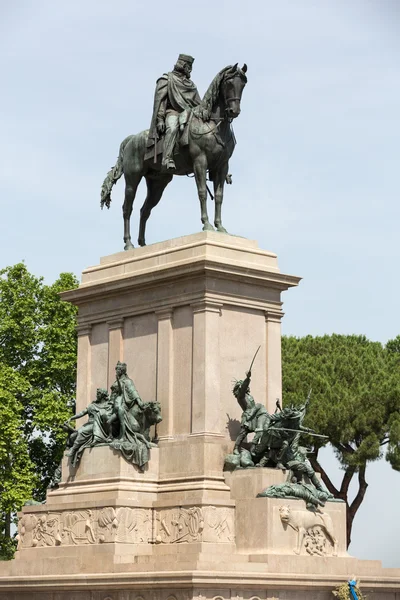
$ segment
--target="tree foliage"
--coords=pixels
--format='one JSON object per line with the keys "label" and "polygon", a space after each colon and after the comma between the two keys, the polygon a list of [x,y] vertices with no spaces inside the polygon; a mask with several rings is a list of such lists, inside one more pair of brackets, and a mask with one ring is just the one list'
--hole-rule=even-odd
{"label": "tree foliage", "polygon": [[3,528],[0,534],[0,553],[6,558],[11,558],[14,549],[10,538],[11,516],[32,494],[32,489],[37,482],[34,466],[29,456],[29,450],[27,441],[24,435],[23,404],[19,398],[28,392],[29,384],[26,379],[9,367],[0,363],[0,502]]}
{"label": "tree foliage", "polygon": [[75,328],[76,308],[60,299],[59,292],[77,287],[78,282],[72,274],[62,273],[53,285],[45,285],[42,279],[30,274],[24,264],[20,263],[0,271],[0,493],[0,555],[8,557],[13,548],[11,541],[11,518],[29,498],[43,500],[48,486],[62,456],[65,434],[60,427],[73,410],[76,373],[76,333]]}
{"label": "tree foliage", "polygon": [[[311,387],[312,392],[310,405],[305,423],[319,433],[328,435],[343,472],[342,484],[338,489],[318,461],[318,452],[325,442],[318,438],[308,438],[314,446],[315,455],[311,458],[315,469],[320,472],[325,485],[334,496],[345,501],[347,508],[347,537],[350,544],[353,519],[364,498],[367,489],[366,470],[369,462],[379,460],[384,454],[394,469],[400,470],[400,337],[388,343],[386,347],[377,342],[371,342],[365,336],[327,335],[322,337],[307,336],[303,338],[287,337],[282,338],[283,372],[283,394],[285,403],[298,403],[304,400]],[[350,502],[349,489],[351,481],[356,478],[359,482],[355,497]]]}

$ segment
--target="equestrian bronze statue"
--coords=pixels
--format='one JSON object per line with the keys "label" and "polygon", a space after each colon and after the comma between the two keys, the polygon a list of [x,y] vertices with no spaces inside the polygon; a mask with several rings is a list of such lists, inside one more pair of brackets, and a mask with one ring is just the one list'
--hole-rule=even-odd
{"label": "equestrian bronze statue", "polygon": [[157,81],[152,119],[150,129],[127,137],[121,144],[117,162],[105,178],[101,192],[101,207],[110,206],[112,187],[123,174],[126,182],[123,210],[125,251],[133,248],[130,231],[130,219],[137,188],[143,176],[147,185],[147,196],[141,209],[138,242],[140,246],[145,246],[145,228],[152,209],[158,204],[166,187],[175,175],[189,175],[194,173],[200,202],[203,230],[215,230],[208,219],[207,204],[207,174],[214,187],[215,211],[214,225],[218,232],[226,232],[221,219],[221,208],[225,183],[231,183],[227,167],[236,143],[230,122],[240,114],[241,96],[247,81],[246,72],[248,67],[227,66],[218,73],[211,83],[202,100],[190,76],[194,58],[181,54],[172,72],[165,74]]}

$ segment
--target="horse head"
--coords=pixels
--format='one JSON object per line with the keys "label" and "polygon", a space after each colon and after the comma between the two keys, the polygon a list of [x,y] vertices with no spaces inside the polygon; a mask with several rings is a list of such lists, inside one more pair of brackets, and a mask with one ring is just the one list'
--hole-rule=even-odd
{"label": "horse head", "polygon": [[237,117],[240,113],[240,105],[242,93],[247,81],[247,66],[245,63],[241,69],[237,64],[226,67],[219,72],[213,80],[205,94],[201,103],[204,108],[217,120],[225,118],[232,119]]}
{"label": "horse head", "polygon": [[247,66],[245,63],[242,68],[238,67],[237,62],[235,65],[226,69],[221,84],[221,91],[223,100],[225,107],[225,112],[230,120],[239,116],[241,110],[240,105],[243,90],[247,82],[247,78],[246,74],[247,70]]}

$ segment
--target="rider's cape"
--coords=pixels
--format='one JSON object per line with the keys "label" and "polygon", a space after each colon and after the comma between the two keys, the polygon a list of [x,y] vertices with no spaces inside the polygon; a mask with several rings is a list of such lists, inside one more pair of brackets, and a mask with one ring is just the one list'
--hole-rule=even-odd
{"label": "rider's cape", "polygon": [[166,112],[169,108],[181,113],[189,110],[200,104],[201,100],[196,85],[189,79],[178,77],[173,71],[165,74],[157,80],[153,109],[153,113],[148,137],[147,148],[154,146],[157,135],[156,126],[159,113],[164,117]]}

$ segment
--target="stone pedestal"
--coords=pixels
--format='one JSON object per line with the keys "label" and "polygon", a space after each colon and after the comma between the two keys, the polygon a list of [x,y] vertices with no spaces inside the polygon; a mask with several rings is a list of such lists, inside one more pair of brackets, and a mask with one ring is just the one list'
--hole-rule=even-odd
{"label": "stone pedestal", "polygon": [[236,548],[238,552],[265,556],[280,555],[280,561],[285,556],[293,562],[294,556],[333,557],[349,557],[346,548],[346,508],[344,502],[327,502],[325,506],[314,512],[307,510],[304,502],[296,499],[284,499],[263,497],[257,498],[257,494],[270,485],[276,485],[285,481],[287,474],[277,469],[256,468],[240,470],[225,475],[226,481],[230,488],[232,497],[235,501],[235,534]]}
{"label": "stone pedestal", "polygon": [[[302,501],[256,498],[257,493],[268,485],[282,482],[285,476],[278,470],[254,469],[223,474],[223,464],[237,434],[241,410],[232,394],[233,378],[243,378],[257,347],[261,346],[253,368],[252,394],[273,412],[276,398],[281,396],[280,322],[282,314],[281,292],[298,284],[299,278],[280,273],[276,255],[259,249],[255,241],[209,232],[205,232],[102,258],[100,264],[84,271],[80,288],[63,294],[79,307],[77,408],[78,412],[94,400],[96,387],[111,387],[116,361],[123,360],[144,401],[159,400],[164,418],[158,429],[160,447],[152,449],[149,463],[143,474],[107,445],[85,450],[78,469],[72,469],[64,458],[62,482],[57,490],[49,491],[45,505],[24,507],[19,520],[19,548],[14,562],[0,564],[0,600],[215,600],[330,599],[332,589],[356,573],[370,597],[394,600],[400,589],[400,570],[383,570],[378,562],[351,559],[345,551],[345,506],[329,502],[314,524],[304,520],[308,514]],[[282,520],[282,508],[290,513],[290,525]],[[305,529],[300,546],[296,522]],[[335,548],[324,524],[334,532]]]}
{"label": "stone pedestal", "polygon": [[205,232],[102,258],[99,265],[84,270],[80,289],[64,293],[63,298],[79,306],[78,327],[79,335],[77,409],[82,409],[93,399],[96,387],[109,387],[114,380],[114,368],[117,360],[124,360],[144,400],[157,400],[162,404],[163,422],[158,433],[165,438],[187,435],[209,434],[229,437],[226,419],[238,417],[239,411],[231,392],[233,377],[243,377],[257,348],[261,346],[254,368],[253,392],[257,400],[274,409],[276,398],[281,396],[281,378],[280,321],[283,315],[281,292],[298,284],[300,278],[280,273],[276,255],[259,249],[256,242],[212,232]]}
{"label": "stone pedestal", "polygon": [[281,292],[298,284],[300,278],[280,273],[275,254],[259,249],[256,241],[210,232],[196,234],[101,258],[100,265],[85,269],[80,288],[63,294],[63,298],[79,306],[78,323],[79,342],[78,355],[77,410],[81,410],[94,399],[96,387],[110,387],[115,378],[114,368],[118,359],[127,362],[128,371],[144,401],[158,400],[161,404],[163,420],[157,429],[160,440],[159,477],[161,498],[168,494],[178,505],[182,494],[189,494],[194,502],[224,502],[229,498],[229,490],[224,482],[221,466],[237,434],[241,411],[232,393],[233,379],[244,376],[256,349],[261,346],[253,370],[252,391],[257,400],[274,410],[277,397],[281,398],[281,327],[282,309]]}

